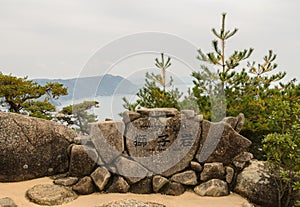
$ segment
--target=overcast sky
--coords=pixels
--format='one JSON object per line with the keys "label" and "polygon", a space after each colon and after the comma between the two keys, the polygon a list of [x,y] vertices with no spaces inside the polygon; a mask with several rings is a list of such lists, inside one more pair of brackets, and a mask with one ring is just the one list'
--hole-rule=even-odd
{"label": "overcast sky", "polygon": [[[278,70],[287,71],[289,78],[300,78],[299,60],[300,46],[299,34],[300,30],[300,0],[225,0],[220,1],[212,0],[101,0],[0,0],[0,71],[6,74],[11,73],[17,76],[28,76],[32,78],[67,78],[79,76],[86,64],[95,53],[106,45],[127,35],[144,32],[161,32],[177,36],[188,41],[197,48],[201,48],[208,52],[211,48],[211,41],[214,37],[211,32],[212,27],[220,28],[221,13],[227,12],[227,29],[239,28],[237,35],[228,41],[228,53],[234,49],[242,49],[251,47],[255,49],[252,60],[260,61],[270,48],[278,55],[277,61],[279,65]],[[123,76],[136,66],[146,68],[153,63],[153,58],[149,56],[150,62],[144,65],[138,62],[147,59],[147,55],[137,61],[124,61],[117,66],[121,68],[118,73]],[[108,68],[99,68],[98,75],[106,72]]]}

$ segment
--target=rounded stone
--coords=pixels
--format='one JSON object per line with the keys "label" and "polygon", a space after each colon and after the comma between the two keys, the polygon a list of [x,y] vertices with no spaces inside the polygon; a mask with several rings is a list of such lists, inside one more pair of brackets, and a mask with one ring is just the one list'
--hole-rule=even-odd
{"label": "rounded stone", "polygon": [[26,194],[30,201],[40,205],[59,205],[70,202],[74,200],[78,197],[76,193],[73,191],[67,188],[60,186],[56,185],[46,184],[45,185],[39,184],[40,185],[36,185],[28,190],[27,190]]}

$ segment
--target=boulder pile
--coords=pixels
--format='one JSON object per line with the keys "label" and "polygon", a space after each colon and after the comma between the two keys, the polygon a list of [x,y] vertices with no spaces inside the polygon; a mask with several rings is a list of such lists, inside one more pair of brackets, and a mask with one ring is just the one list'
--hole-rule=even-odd
{"label": "boulder pile", "polygon": [[[239,134],[244,122],[244,117],[242,113],[236,117],[227,117],[220,122],[214,123],[204,120],[202,116],[188,110],[181,111],[171,108],[158,108],[154,109],[141,109],[136,112],[126,112],[123,117],[123,121],[106,121],[90,124],[89,136],[75,137],[75,143],[70,146],[70,164],[67,178],[56,180],[55,183],[67,186],[73,182],[72,189],[79,194],[89,194],[94,192],[123,193],[129,192],[142,194],[153,193],[160,193],[170,195],[179,195],[190,189],[202,196],[223,196],[228,195],[235,185],[237,175],[249,162],[253,158],[252,154],[247,152],[247,148],[251,145],[251,141]],[[74,182],[78,178],[78,182]]]}

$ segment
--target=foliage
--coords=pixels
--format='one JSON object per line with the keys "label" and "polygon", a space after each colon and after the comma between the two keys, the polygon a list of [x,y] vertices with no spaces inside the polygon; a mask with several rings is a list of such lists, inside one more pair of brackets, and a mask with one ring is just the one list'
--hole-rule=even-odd
{"label": "foliage", "polygon": [[[212,42],[214,51],[206,54],[200,49],[198,50],[199,54],[198,58],[202,63],[200,72],[193,72],[194,81],[193,94],[197,100],[199,111],[203,114],[205,118],[218,121],[224,116],[222,112],[224,108],[227,116],[235,116],[242,112],[246,118],[244,127],[240,134],[250,138],[253,143],[251,150],[255,157],[259,159],[263,158],[261,141],[265,135],[274,132],[279,132],[277,126],[269,118],[275,110],[283,110],[277,105],[284,100],[288,102],[292,102],[299,101],[299,85],[296,85],[296,80],[292,80],[286,84],[281,83],[276,84],[285,77],[286,73],[282,72],[274,73],[277,67],[276,61],[276,56],[271,49],[261,63],[247,61],[244,65],[245,60],[249,59],[254,50],[253,48],[246,49],[239,51],[235,51],[230,55],[226,57],[225,45],[226,41],[237,33],[237,28],[232,31],[225,29],[225,20],[226,14],[222,14],[222,24],[219,32],[215,29],[211,29],[217,39]],[[217,71],[215,73],[209,65],[216,67]]]}
{"label": "foliage", "polygon": [[[263,140],[263,149],[265,152],[270,172],[274,178],[278,193],[278,206],[291,206],[295,201],[292,200],[292,196],[295,190],[300,190],[300,186],[299,182],[300,178],[300,112],[299,95],[295,94],[299,92],[299,84],[296,88],[293,84],[288,85],[289,90],[282,91],[281,96],[276,96],[282,99],[274,99],[272,103],[274,106],[274,110],[269,118],[272,125],[277,128],[279,133],[272,133],[267,135]],[[293,99],[292,96],[297,97],[297,99]],[[288,98],[284,97],[288,96]]]}
{"label": "foliage", "polygon": [[269,165],[269,170],[271,174],[274,178],[278,194],[278,206],[290,206],[295,201],[291,200],[294,190],[299,190],[299,182],[296,181],[300,179],[300,149],[299,136],[295,138],[290,132],[283,134],[274,133],[267,135],[263,141],[263,148],[266,153],[267,160]]}
{"label": "foliage", "polygon": [[[23,111],[27,111],[31,116],[36,116],[42,118],[50,119],[48,112],[54,110],[52,104],[49,103],[49,100],[58,98],[62,95],[67,95],[67,89],[61,84],[54,82],[47,83],[46,85],[42,86],[35,82],[26,78],[28,77],[20,78],[10,75],[5,75],[0,72],[0,100],[2,105],[9,108],[7,109],[11,112],[19,113]],[[44,97],[44,101],[38,101],[41,97]]]}
{"label": "foliage", "polygon": [[25,102],[23,106],[23,110],[26,111],[30,112],[30,115],[36,117],[44,119],[48,119],[48,120],[52,119],[51,112],[55,112],[56,110],[55,106],[48,102],[38,101],[34,101],[30,100],[30,101]]}
{"label": "foliage", "polygon": [[[166,71],[171,65],[171,59],[169,56],[166,61],[165,61],[163,52],[161,55],[161,62],[157,57],[155,60],[155,65],[161,72],[161,74],[146,73],[145,77],[145,86],[140,89],[137,94],[138,99],[135,103],[131,103],[125,98],[123,98],[124,103],[123,106],[125,109],[134,111],[138,108],[142,107],[151,108],[160,107],[164,107],[179,108],[179,100],[182,95],[177,88],[172,88],[168,90],[165,88],[169,88],[173,86],[173,80],[171,76],[169,82],[166,81]],[[156,85],[159,84],[160,86]]]}
{"label": "foliage", "polygon": [[99,102],[95,101],[84,101],[84,102],[77,104],[70,105],[65,107],[61,110],[59,115],[57,117],[58,121],[65,123],[70,126],[74,125],[80,128],[78,130],[84,134],[88,134],[88,123],[96,122],[97,120],[97,116],[93,114],[89,114],[88,111],[94,107],[99,107]]}

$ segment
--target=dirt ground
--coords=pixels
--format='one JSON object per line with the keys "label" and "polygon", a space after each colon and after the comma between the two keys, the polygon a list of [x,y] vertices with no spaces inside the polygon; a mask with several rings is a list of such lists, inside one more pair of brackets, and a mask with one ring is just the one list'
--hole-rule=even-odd
{"label": "dirt ground", "polygon": [[[203,197],[199,196],[192,192],[186,192],[182,195],[178,196],[169,196],[158,194],[141,195],[129,193],[123,194],[106,194],[96,193],[89,195],[81,196],[77,199],[69,203],[59,206],[62,207],[94,207],[98,206],[115,201],[119,200],[132,199],[142,201],[146,201],[160,203],[165,205],[168,207],[242,207],[242,204],[247,201],[240,196],[236,194],[232,193],[228,196],[224,197]],[[39,206],[27,200],[25,196],[26,191],[30,188],[37,184],[49,184],[53,182],[50,178],[46,177],[46,178],[35,179],[33,180],[20,182],[10,183],[0,183],[0,198],[9,197],[14,200],[18,207],[35,207]]]}

